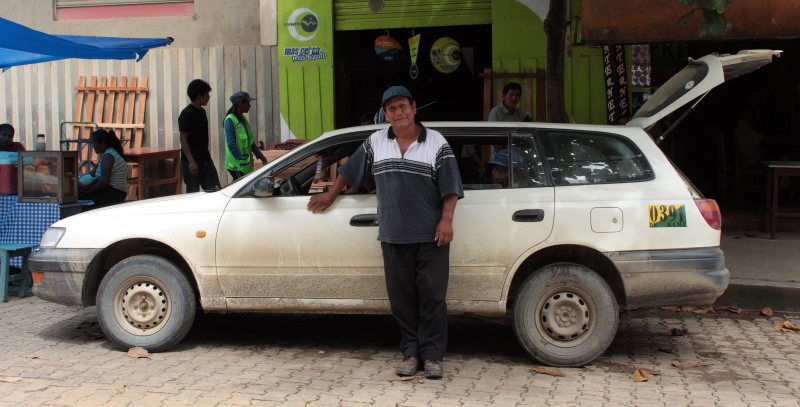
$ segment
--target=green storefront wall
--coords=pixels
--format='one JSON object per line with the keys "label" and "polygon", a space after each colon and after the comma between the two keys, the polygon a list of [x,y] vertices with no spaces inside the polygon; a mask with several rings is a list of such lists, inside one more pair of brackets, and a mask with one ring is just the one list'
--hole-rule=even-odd
{"label": "green storefront wall", "polygon": [[[527,68],[534,72],[538,69],[546,69],[547,53],[543,20],[545,16],[539,16],[526,5],[516,0],[493,0],[492,5],[493,24],[492,29],[492,70],[502,69],[506,72],[523,72]],[[586,124],[607,124],[605,102],[604,68],[601,48],[593,48],[573,45],[567,47],[567,57],[565,61],[565,98],[567,111],[574,122]],[[571,6],[573,22],[580,22],[581,0],[573,0]],[[579,24],[572,24],[568,36],[571,43],[575,43],[575,37],[579,38]],[[530,103],[533,111],[537,109],[534,95],[526,95],[521,103]],[[547,4],[547,0],[537,2]]]}
{"label": "green storefront wall", "polygon": [[[283,137],[314,138],[334,128],[334,95],[333,36],[334,30],[349,30],[406,27],[482,24],[492,23],[492,69],[502,69],[506,72],[522,72],[526,69],[546,68],[546,38],[543,28],[543,19],[519,0],[446,0],[435,2],[420,0],[394,0],[386,2],[387,6],[378,13],[371,13],[368,0],[281,0],[278,4],[278,40],[281,116],[283,123],[292,133]],[[584,46],[569,46],[565,66],[567,111],[576,123],[606,124],[602,49]],[[569,40],[575,40],[579,24],[572,24]],[[580,12],[580,0],[572,0],[573,15]],[[522,103],[530,103],[535,110],[535,97],[528,95]],[[580,21],[580,16],[573,16],[573,22]],[[536,3],[548,4],[547,0],[534,1]]]}

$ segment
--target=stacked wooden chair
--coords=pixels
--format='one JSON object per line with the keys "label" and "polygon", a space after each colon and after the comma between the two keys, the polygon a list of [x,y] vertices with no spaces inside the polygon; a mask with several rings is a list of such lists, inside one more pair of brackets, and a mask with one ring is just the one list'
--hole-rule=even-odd
{"label": "stacked wooden chair", "polygon": [[[79,158],[82,169],[97,164],[97,159],[91,147],[90,135],[97,127],[115,131],[126,149],[139,148],[143,145],[145,112],[148,91],[148,76],[135,77],[93,77],[80,76],[79,85],[75,87],[76,99],[74,121],[61,122],[61,150],[80,150]],[[134,180],[138,177],[139,170],[135,164],[131,164],[129,177]],[[137,196],[136,185],[132,181],[128,198]],[[71,138],[65,127],[72,126]]]}

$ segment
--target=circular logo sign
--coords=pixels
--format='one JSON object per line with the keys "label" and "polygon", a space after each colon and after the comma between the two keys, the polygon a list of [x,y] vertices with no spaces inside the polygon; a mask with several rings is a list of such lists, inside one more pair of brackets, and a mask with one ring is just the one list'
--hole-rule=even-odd
{"label": "circular logo sign", "polygon": [[292,37],[299,41],[308,41],[314,38],[317,32],[319,23],[319,19],[316,13],[310,9],[306,8],[297,8],[290,16],[287,23],[288,31]]}
{"label": "circular logo sign", "polygon": [[374,42],[374,48],[377,55],[385,62],[393,62],[398,56],[402,48],[401,44],[395,39],[387,35],[383,35],[376,38]]}
{"label": "circular logo sign", "polygon": [[431,49],[430,54],[431,63],[439,72],[446,73],[452,73],[461,65],[462,57],[460,46],[454,39],[447,37],[441,37],[435,41]]}

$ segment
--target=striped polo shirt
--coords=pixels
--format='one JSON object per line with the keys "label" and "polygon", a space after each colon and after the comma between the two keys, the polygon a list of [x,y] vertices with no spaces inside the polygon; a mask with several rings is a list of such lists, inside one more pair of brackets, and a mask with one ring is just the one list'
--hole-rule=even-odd
{"label": "striped polo shirt", "polygon": [[411,144],[403,156],[391,127],[373,133],[340,169],[340,174],[344,176],[350,186],[359,186],[368,174],[373,174],[377,191],[379,230],[378,241],[399,244],[434,242],[436,228],[442,216],[443,198],[452,193],[463,199],[463,189],[457,163],[451,148],[440,133],[423,127],[419,139]]}

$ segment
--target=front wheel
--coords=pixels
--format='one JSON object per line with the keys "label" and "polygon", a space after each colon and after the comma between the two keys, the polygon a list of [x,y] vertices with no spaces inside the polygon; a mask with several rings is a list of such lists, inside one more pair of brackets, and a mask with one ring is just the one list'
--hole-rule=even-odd
{"label": "front wheel", "polygon": [[616,333],[619,319],[617,303],[612,291],[606,282],[596,273],[587,267],[572,263],[556,263],[544,267],[536,271],[523,282],[513,308],[514,329],[518,340],[525,350],[534,358],[548,365],[563,367],[581,366],[589,363],[605,351],[610,345]]}
{"label": "front wheel", "polygon": [[123,260],[110,269],[101,282],[97,296],[98,320],[105,335],[118,347],[126,350],[132,347],[141,347],[153,353],[170,349],[182,340],[189,331],[195,317],[196,307],[194,290],[186,277],[175,264],[161,257],[149,255],[138,255]]}

